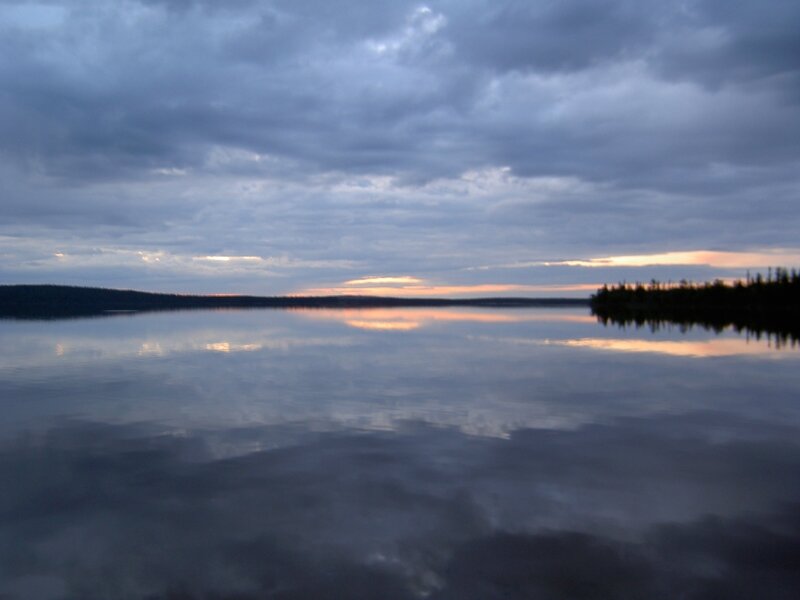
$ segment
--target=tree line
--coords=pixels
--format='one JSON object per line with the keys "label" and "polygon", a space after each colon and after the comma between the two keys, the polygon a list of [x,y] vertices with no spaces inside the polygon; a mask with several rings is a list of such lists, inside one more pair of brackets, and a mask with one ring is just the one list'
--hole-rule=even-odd
{"label": "tree line", "polygon": [[664,283],[653,280],[647,284],[622,282],[614,286],[603,285],[590,299],[593,313],[604,323],[647,325],[656,328],[672,322],[687,327],[696,324],[718,330],[730,327],[759,336],[766,333],[779,344],[800,343],[800,274],[795,269],[769,268],[766,276],[761,274],[728,284],[718,279],[712,282],[696,283],[683,280],[677,283]]}

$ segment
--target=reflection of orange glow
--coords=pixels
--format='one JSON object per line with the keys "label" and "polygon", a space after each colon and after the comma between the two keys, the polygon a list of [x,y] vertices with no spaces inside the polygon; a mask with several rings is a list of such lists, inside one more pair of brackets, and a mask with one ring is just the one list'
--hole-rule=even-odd
{"label": "reflection of orange glow", "polygon": [[543,263],[550,266],[613,267],[633,267],[663,265],[705,265],[722,268],[768,267],[780,264],[800,264],[800,251],[787,249],[776,249],[765,252],[736,252],[702,251],[669,252],[659,254],[616,256],[578,260],[573,260]]}
{"label": "reflection of orange glow", "polygon": [[596,319],[590,315],[580,315],[556,309],[547,311],[534,309],[530,310],[516,309],[502,312],[479,309],[473,311],[443,308],[368,308],[366,309],[325,309],[301,310],[296,312],[310,318],[319,318],[340,321],[350,326],[364,329],[409,331],[433,322],[513,323],[536,321],[567,322],[596,324]]}
{"label": "reflection of orange glow", "polygon": [[[714,357],[748,355],[774,355],[784,352],[764,342],[756,342],[738,338],[715,339],[699,341],[638,340],[620,339],[606,339],[584,338],[580,339],[557,341],[553,341],[549,343],[573,347],[578,347],[623,352],[656,353],[677,356],[700,357]],[[792,355],[784,353],[784,356]]]}
{"label": "reflection of orange glow", "polygon": [[263,260],[260,256],[237,256],[215,255],[211,255],[209,256],[200,256],[194,257],[194,260],[216,262],[233,262],[237,261],[254,262],[259,262]]}
{"label": "reflection of orange glow", "polygon": [[155,355],[159,356],[164,354],[163,350],[158,342],[143,342],[140,347],[138,351],[138,355],[142,356],[149,355]]}
{"label": "reflection of orange glow", "polygon": [[399,297],[442,297],[507,293],[552,293],[575,292],[595,292],[602,284],[546,285],[488,284],[479,285],[464,285],[460,286],[434,285],[370,286],[356,288],[346,287],[315,288],[303,291],[302,295],[324,296],[353,294],[356,290],[359,295]]}
{"label": "reflection of orange glow", "polygon": [[410,321],[382,321],[360,320],[345,320],[344,322],[349,326],[361,329],[388,331],[407,331],[419,328],[422,323]]}
{"label": "reflection of orange glow", "polygon": [[230,352],[230,344],[227,342],[220,342],[216,343],[210,343],[205,346],[207,350],[219,352],[226,352],[224,353]]}
{"label": "reflection of orange glow", "polygon": [[255,351],[264,347],[260,344],[232,344],[228,342],[218,342],[216,343],[210,343],[205,345],[205,349],[208,350],[218,352],[227,353],[239,351]]}

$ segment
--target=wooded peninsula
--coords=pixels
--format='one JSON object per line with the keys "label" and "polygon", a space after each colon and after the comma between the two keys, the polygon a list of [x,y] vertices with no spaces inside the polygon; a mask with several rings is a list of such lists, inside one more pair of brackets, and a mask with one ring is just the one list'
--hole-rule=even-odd
{"label": "wooded peninsula", "polygon": [[604,286],[590,299],[592,311],[603,323],[658,327],[669,324],[689,326],[696,324],[719,331],[730,326],[739,331],[749,331],[757,336],[763,334],[774,336],[778,343],[800,343],[800,273],[782,268],[769,269],[766,278],[761,275],[727,284],[720,280],[699,284],[683,281],[676,284],[668,284],[652,281],[648,285],[623,283],[610,287]]}

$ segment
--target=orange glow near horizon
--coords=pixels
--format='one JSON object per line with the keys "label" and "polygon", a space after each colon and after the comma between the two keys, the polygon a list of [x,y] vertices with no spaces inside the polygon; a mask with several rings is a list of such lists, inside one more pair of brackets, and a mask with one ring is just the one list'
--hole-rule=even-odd
{"label": "orange glow near horizon", "polygon": [[583,338],[560,341],[551,341],[552,344],[581,348],[589,348],[609,351],[639,353],[654,353],[678,356],[702,358],[732,356],[775,356],[779,355],[792,356],[765,341],[760,341],[737,338],[727,338],[693,341],[621,339]]}
{"label": "orange glow near horizon", "polygon": [[776,266],[800,264],[800,251],[793,249],[776,249],[771,251],[757,252],[732,252],[699,250],[640,255],[627,255],[592,258],[584,260],[571,260],[541,263],[547,266],[613,267],[631,267],[685,265],[704,265],[721,268],[764,268]]}
{"label": "orange glow near horizon", "polygon": [[344,286],[380,285],[391,284],[409,284],[414,285],[423,283],[423,280],[412,276],[378,276],[374,277],[366,277],[345,281]]}
{"label": "orange glow near horizon", "polygon": [[314,288],[305,290],[300,294],[313,296],[358,295],[401,297],[443,297],[506,293],[543,293],[566,292],[594,292],[603,284],[537,285],[500,284],[480,284],[478,285],[403,285],[395,287],[390,286],[344,287]]}

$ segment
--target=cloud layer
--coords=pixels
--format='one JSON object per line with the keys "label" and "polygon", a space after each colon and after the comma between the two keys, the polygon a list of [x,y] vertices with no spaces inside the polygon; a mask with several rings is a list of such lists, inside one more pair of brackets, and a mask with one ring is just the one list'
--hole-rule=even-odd
{"label": "cloud layer", "polygon": [[[556,267],[512,273],[466,270],[480,265],[708,250],[749,252],[796,247],[800,121],[800,52],[794,25],[800,18],[796,2],[773,0],[755,7],[708,0],[671,4],[609,0],[598,2],[357,2],[239,0],[234,2],[130,0],[115,3],[9,2],[0,4],[0,177],[0,275],[6,280],[54,279],[226,291],[286,292],[370,276],[431,276],[439,284],[494,284],[595,283],[596,274]],[[254,272],[182,264],[193,256],[257,256],[272,264]],[[136,252],[159,253],[182,266],[143,264]],[[670,271],[676,278],[697,273],[690,268]]]}

